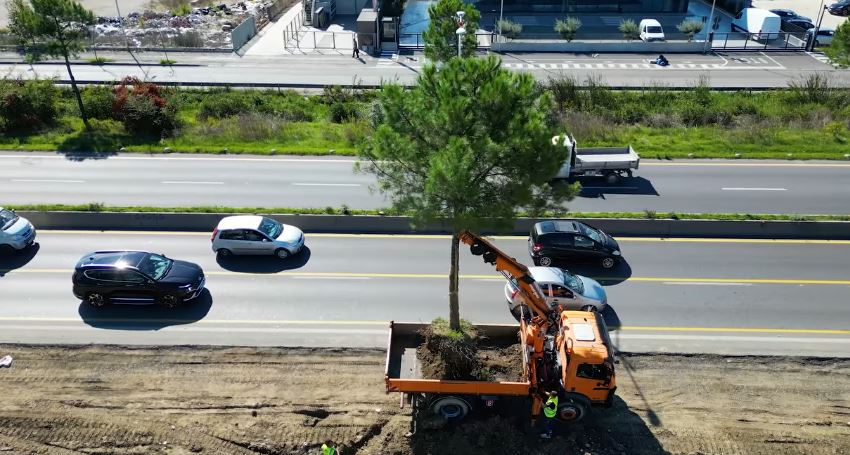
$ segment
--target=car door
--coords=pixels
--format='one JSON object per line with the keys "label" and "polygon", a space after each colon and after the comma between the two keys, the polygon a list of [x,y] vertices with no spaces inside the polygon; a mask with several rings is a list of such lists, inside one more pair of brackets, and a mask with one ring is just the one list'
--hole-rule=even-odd
{"label": "car door", "polygon": [[261,255],[269,255],[273,254],[275,248],[273,242],[265,235],[253,229],[245,229],[243,233],[248,248],[251,252],[248,254]]}
{"label": "car door", "polygon": [[550,307],[552,306],[551,285],[548,283],[543,283],[539,282],[537,283],[547,302]]}
{"label": "car door", "polygon": [[223,231],[219,237],[222,241],[221,247],[229,250],[234,254],[240,255],[251,254],[250,249],[250,245],[245,238],[243,229],[230,229],[232,230]]}
{"label": "car door", "polygon": [[573,234],[567,233],[558,233],[553,235],[552,242],[552,248],[554,252],[554,256],[559,259],[571,260],[575,259],[574,243]]}
{"label": "car door", "polygon": [[586,236],[577,233],[574,237],[574,249],[576,257],[582,261],[586,261],[588,262],[593,261],[600,256],[600,250],[595,241]]}
{"label": "car door", "polygon": [[553,284],[550,286],[551,300],[551,306],[561,305],[566,309],[571,309],[576,308],[578,303],[574,292],[565,286],[557,284]]}
{"label": "car door", "polygon": [[140,304],[153,303],[156,297],[155,293],[156,289],[152,280],[134,269],[117,269],[113,271],[115,291],[113,300],[123,303]]}

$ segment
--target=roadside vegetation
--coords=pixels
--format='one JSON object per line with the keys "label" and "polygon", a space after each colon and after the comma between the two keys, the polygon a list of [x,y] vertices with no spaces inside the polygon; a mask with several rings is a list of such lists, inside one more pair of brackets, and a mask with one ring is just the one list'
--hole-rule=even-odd
{"label": "roadside vegetation", "polygon": [[[200,153],[311,154],[355,155],[358,146],[372,135],[379,114],[375,91],[329,87],[321,95],[307,96],[284,90],[179,89],[142,84],[127,79],[113,87],[91,86],[81,88],[81,97],[93,131],[86,133],[73,91],[42,81],[0,80],[0,149],[55,150],[74,152],[115,152],[120,150],[153,153],[171,152]],[[646,159],[707,158],[850,159],[850,90],[831,86],[827,77],[817,75],[793,83],[787,89],[761,92],[718,92],[710,89],[706,80],[696,82],[690,90],[673,90],[661,85],[628,91],[615,90],[595,80],[553,79],[540,85],[550,92],[553,101],[549,117],[553,130],[573,133],[580,147],[631,145]],[[121,102],[121,92],[128,92],[132,102]]]}
{"label": "roadside vegetation", "polygon": [[[180,207],[130,206],[110,206],[100,203],[91,203],[87,204],[49,204],[5,205],[5,208],[21,211],[35,211],[39,212],[52,211],[105,212],[127,213],[132,212],[157,213],[270,214],[334,215],[410,216],[410,213],[391,208],[379,209],[352,209],[347,206],[316,208],[274,207],[237,207],[215,206]],[[536,216],[542,218],[615,218],[638,219],[752,221],[850,221],[850,215],[794,214],[707,213],[688,213],[644,211],[638,212],[577,212],[548,210],[538,214],[532,214],[522,211],[517,211],[517,216],[522,217]]]}

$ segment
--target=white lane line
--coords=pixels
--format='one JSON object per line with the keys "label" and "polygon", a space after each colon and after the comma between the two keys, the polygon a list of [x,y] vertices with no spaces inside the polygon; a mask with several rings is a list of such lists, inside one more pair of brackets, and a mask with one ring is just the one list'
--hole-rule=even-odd
{"label": "white lane line", "polygon": [[764,342],[811,343],[834,343],[845,344],[850,343],[850,338],[834,338],[800,337],[766,336],[735,336],[713,335],[662,335],[626,333],[611,332],[611,337],[615,340],[619,339],[628,340],[659,340],[682,341],[717,341],[740,342]]}
{"label": "white lane line", "polygon": [[347,277],[325,276],[294,276],[293,279],[305,279],[309,280],[313,279],[324,280],[369,280],[373,278],[369,277]]}
{"label": "white lane line", "polygon": [[223,182],[211,181],[163,181],[160,183],[165,184],[194,184],[215,185],[221,185],[225,183]]}
{"label": "white lane line", "polygon": [[700,282],[662,282],[662,284],[667,285],[702,285],[723,286],[751,286],[753,283],[722,283]]}
{"label": "white lane line", "polygon": [[323,186],[346,187],[357,187],[362,186],[361,184],[341,183],[292,183],[293,186]]}
{"label": "white lane line", "polygon": [[[195,157],[152,157],[146,156],[142,157],[122,156],[115,156],[108,158],[109,161],[118,160],[149,160],[172,161],[204,161],[249,162],[282,162],[309,163],[348,164],[357,162],[357,160],[351,159],[306,159],[284,158],[239,158],[230,154],[227,158],[207,157],[203,157],[199,156]],[[57,159],[66,160],[65,156],[43,155],[22,155],[0,155],[0,159],[20,159],[24,158],[29,159]]]}
{"label": "white lane line", "polygon": [[636,190],[639,188],[637,187],[630,187],[612,186],[594,187],[586,186],[582,186],[581,189],[598,190]]}
{"label": "white lane line", "polygon": [[787,188],[773,188],[755,187],[751,188],[745,187],[725,187],[721,190],[728,191],[787,191]]}
{"label": "white lane line", "polygon": [[11,182],[26,182],[49,183],[83,183],[86,181],[80,180],[69,180],[47,179],[12,179]]}

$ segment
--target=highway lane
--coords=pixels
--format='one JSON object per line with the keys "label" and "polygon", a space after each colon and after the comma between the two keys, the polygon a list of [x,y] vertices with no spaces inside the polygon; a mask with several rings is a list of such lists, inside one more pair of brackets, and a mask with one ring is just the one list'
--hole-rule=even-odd
{"label": "highway lane", "polygon": [[[369,190],[376,182],[371,175],[353,173],[354,160],[350,158],[170,155],[120,155],[102,159],[73,160],[58,154],[14,152],[0,152],[0,185],[4,187],[2,204],[62,203],[73,204],[99,202],[114,205],[188,206],[211,205],[262,207],[324,207],[381,208],[389,206],[385,196]],[[605,185],[597,179],[586,179],[581,196],[566,205],[573,211],[643,211],[773,213],[846,214],[850,209],[844,201],[850,199],[850,162],[673,161],[644,160],[635,177],[613,186]]]}
{"label": "highway lane", "polygon": [[[209,233],[41,232],[39,249],[0,266],[9,270],[0,279],[0,342],[65,342],[74,343],[304,345],[379,346],[384,343],[386,320],[428,321],[447,312],[448,237],[398,236],[308,235],[308,251],[286,263],[269,258],[240,258],[218,264],[209,248]],[[620,349],[728,353],[848,355],[850,343],[850,257],[850,242],[663,241],[655,239],[621,239],[627,264],[603,277],[613,310],[605,314],[611,325],[623,327],[614,334]],[[96,312],[74,299],[70,292],[70,275],[74,262],[89,249],[137,248],[163,252],[172,257],[198,262],[206,270],[209,293],[197,303],[172,312],[153,307],[114,307]],[[464,251],[461,257],[461,308],[463,317],[477,322],[510,323],[502,292],[503,280],[487,265]],[[498,238],[496,243],[523,261],[527,258],[524,239],[518,237]],[[599,276],[599,271],[578,267],[576,271]]]}

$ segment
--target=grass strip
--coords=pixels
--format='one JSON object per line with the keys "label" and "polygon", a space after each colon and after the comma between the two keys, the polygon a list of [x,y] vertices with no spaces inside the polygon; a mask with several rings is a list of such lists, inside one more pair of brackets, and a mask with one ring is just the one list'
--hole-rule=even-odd
{"label": "grass strip", "polygon": [[[97,203],[75,205],[51,204],[8,205],[6,208],[22,211],[34,211],[38,212],[57,211],[130,213],[131,212],[161,213],[259,214],[332,215],[410,216],[409,215],[392,209],[352,209],[346,206],[318,208],[268,207],[234,207],[214,206],[180,207],[122,206],[109,206]],[[850,221],[850,215],[808,214],[760,214],[738,213],[689,213],[645,211],[639,212],[568,212],[548,212],[536,217],[545,218],[610,218],[633,219],[686,220],[758,221]],[[520,212],[519,217],[531,216],[527,213]]]}

